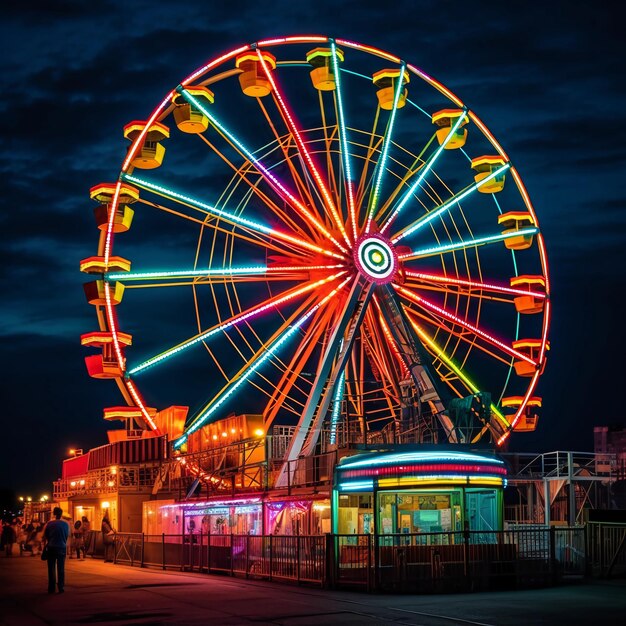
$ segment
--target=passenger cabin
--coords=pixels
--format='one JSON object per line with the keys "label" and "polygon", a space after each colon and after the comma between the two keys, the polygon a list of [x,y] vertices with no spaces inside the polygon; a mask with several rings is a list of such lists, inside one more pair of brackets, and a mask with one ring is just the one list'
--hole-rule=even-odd
{"label": "passenger cabin", "polygon": [[528,231],[529,227],[533,227],[536,225],[534,220],[530,213],[526,212],[514,212],[506,212],[498,216],[498,224],[503,226],[502,235],[511,235],[505,239],[504,243],[507,249],[516,250],[522,250],[530,248],[533,242],[534,231]]}
{"label": "passenger cabin", "polygon": [[84,284],[83,287],[86,298],[89,304],[96,305],[103,305],[107,304],[106,293],[106,284],[108,284],[109,290],[109,300],[111,305],[116,306],[122,301],[125,287],[123,283],[116,281],[106,283],[104,280],[96,280]]}
{"label": "passenger cabin", "polygon": [[[182,94],[178,93],[172,99],[175,108],[173,114],[178,129],[182,132],[190,134],[198,134],[207,130],[209,125],[209,120],[203,111],[194,104],[188,102]],[[186,86],[185,90],[204,107],[214,103],[214,94],[207,87],[201,86]]]}
{"label": "passenger cabin", "polygon": [[[476,173],[474,177],[475,182],[479,183],[490,176],[501,167],[505,165],[505,159],[499,155],[485,155],[472,159],[471,163],[471,167]],[[481,184],[477,188],[480,193],[495,193],[499,192],[504,188],[505,180],[505,171],[503,171],[486,182]]]}
{"label": "passenger cabin", "polygon": [[[170,132],[168,127],[158,122],[153,122],[144,134],[140,144],[134,153],[130,166],[140,169],[152,169],[157,168],[162,164],[165,152],[165,148],[161,142],[170,136]],[[133,150],[134,143],[142,134],[146,128],[147,121],[132,121],[124,127],[124,137],[132,141],[129,151]]]}
{"label": "passenger cabin", "polygon": [[[437,126],[436,135],[439,145],[442,146],[447,150],[460,148],[465,145],[468,132],[466,126],[468,122],[466,112],[462,109],[443,109],[432,114],[432,123]],[[451,130],[457,123],[459,119],[459,117],[466,115],[446,143],[445,143]]]}
{"label": "passenger cabin", "polygon": [[[126,184],[122,184],[119,191],[115,213],[113,220],[113,232],[117,234],[128,231],[130,229],[134,214],[134,212],[128,205],[136,202],[139,198],[139,191],[135,188]],[[107,231],[113,200],[115,196],[117,185],[116,183],[101,183],[90,189],[90,197],[100,204],[94,209],[94,214],[97,226],[100,230]]]}
{"label": "passenger cabin", "polygon": [[383,69],[373,74],[372,80],[377,89],[378,104],[382,110],[392,110],[398,81],[402,81],[402,85],[397,104],[398,109],[405,106],[408,95],[408,90],[403,86],[410,82],[409,74],[406,70],[398,69]]}
{"label": "passenger cabin", "polygon": [[[535,411],[542,406],[542,399],[539,397],[530,397],[527,402],[522,413],[514,424],[513,428],[515,432],[530,432],[535,431],[538,421],[538,416]],[[510,396],[502,399],[501,405],[503,409],[508,410],[508,414],[507,418],[511,421],[517,412],[523,401],[523,396]]]}
{"label": "passenger cabin", "polygon": [[[235,62],[237,68],[241,70],[239,77],[239,82],[242,90],[245,95],[258,98],[267,96],[271,93],[272,89],[271,83],[266,74],[263,66],[256,51],[248,51],[237,56]],[[260,53],[268,71],[273,71],[276,67],[276,59],[272,54],[266,51]]]}
{"label": "passenger cabin", "polygon": [[[532,363],[521,359],[514,361],[514,367],[518,376],[525,377],[530,377],[534,375],[539,368],[539,354],[543,340],[537,339],[520,339],[515,341],[512,344],[513,349],[523,354],[533,361]],[[542,372],[545,365],[545,357],[540,369]],[[546,351],[549,350],[549,343],[546,341]]]}
{"label": "passenger cabin", "polygon": [[80,271],[89,274],[103,274],[107,272],[129,272],[131,267],[131,262],[128,260],[118,256],[110,256],[108,264],[105,261],[105,257],[101,256],[91,256],[80,261]]}
{"label": "passenger cabin", "polygon": [[119,348],[122,358],[122,364],[119,363],[116,355],[112,332],[92,332],[81,335],[81,345],[89,347],[101,348],[102,353],[85,357],[85,361],[89,375],[94,378],[103,379],[107,379],[119,377],[123,376],[125,363],[124,354],[124,348],[132,344],[132,336],[128,334],[119,332],[117,334]]}
{"label": "passenger cabin", "polygon": [[[314,69],[310,73],[311,78],[314,88],[320,91],[332,91],[336,89],[336,83],[335,79],[333,53],[331,48],[318,47],[307,53],[306,59]],[[335,51],[337,59],[337,63],[344,61],[344,55],[342,50],[336,48]]]}
{"label": "passenger cabin", "polygon": [[527,291],[528,293],[524,295],[519,295],[514,298],[514,301],[517,312],[523,314],[535,314],[540,313],[544,310],[546,295],[546,280],[544,276],[538,275],[522,275],[510,278],[510,286],[515,289]]}

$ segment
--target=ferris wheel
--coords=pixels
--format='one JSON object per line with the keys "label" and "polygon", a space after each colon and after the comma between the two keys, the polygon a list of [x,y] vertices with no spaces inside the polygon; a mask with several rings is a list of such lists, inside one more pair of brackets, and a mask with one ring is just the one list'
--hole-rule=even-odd
{"label": "ferris wheel", "polygon": [[91,190],[100,236],[97,255],[81,261],[81,270],[96,276],[84,289],[98,316],[100,331],[83,335],[83,344],[101,351],[86,358],[91,376],[116,380],[139,427],[157,430],[154,406],[178,405],[190,407],[183,433],[173,444],[181,450],[194,431],[233,412],[261,413],[266,430],[274,424],[295,424],[286,460],[313,453],[322,432],[330,432],[331,443],[352,426],[366,441],[413,436],[415,441],[502,444],[513,430],[534,429],[537,383],[545,365],[550,314],[546,250],[537,217],[517,169],[481,119],[441,83],[391,53],[350,41],[316,36],[295,36],[262,41],[228,51],[192,73],[166,96],[147,119],[126,124],[123,135],[130,142],[117,182],[96,184]]}

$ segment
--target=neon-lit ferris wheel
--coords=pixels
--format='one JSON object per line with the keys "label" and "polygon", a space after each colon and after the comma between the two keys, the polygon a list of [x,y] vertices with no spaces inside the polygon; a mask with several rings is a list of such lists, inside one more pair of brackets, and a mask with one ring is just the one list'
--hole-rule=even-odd
{"label": "neon-lit ferris wheel", "polygon": [[534,428],[537,383],[545,364],[550,313],[546,251],[537,218],[517,169],[482,121],[442,84],[392,54],[347,40],[305,36],[269,40],[231,50],[201,67],[170,92],[146,120],[130,122],[123,131],[130,144],[117,181],[91,188],[100,235],[97,255],[81,262],[81,270],[97,276],[84,290],[97,309],[100,331],[83,335],[83,344],[102,350],[86,359],[91,376],[115,379],[141,426],[156,430],[152,406],[181,405],[190,407],[184,433],[173,444],[180,449],[192,432],[235,411],[262,414],[266,430],[273,424],[296,424],[287,459],[312,453],[323,431],[335,441],[349,416],[365,442],[386,434],[398,439],[411,433],[415,441],[504,442],[512,430]]}

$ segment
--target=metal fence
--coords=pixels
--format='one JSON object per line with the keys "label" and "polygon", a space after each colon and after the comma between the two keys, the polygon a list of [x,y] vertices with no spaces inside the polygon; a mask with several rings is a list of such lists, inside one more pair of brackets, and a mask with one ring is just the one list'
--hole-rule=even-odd
{"label": "metal fence", "polygon": [[626,523],[589,522],[586,526],[587,549],[589,558],[589,569],[591,574],[605,578],[617,576],[624,576],[626,572]]}
{"label": "metal fence", "polygon": [[569,577],[584,577],[586,569],[584,528],[556,528],[552,527],[489,532],[424,533],[418,534],[281,536],[277,535],[156,535],[117,533],[115,541],[115,562],[136,566],[172,569],[311,584],[333,588],[352,588],[370,591],[389,591],[419,593],[485,590],[558,584]]}

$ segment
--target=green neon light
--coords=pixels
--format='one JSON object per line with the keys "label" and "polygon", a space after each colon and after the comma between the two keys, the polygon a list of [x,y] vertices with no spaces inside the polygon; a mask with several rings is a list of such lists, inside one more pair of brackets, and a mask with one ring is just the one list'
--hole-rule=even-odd
{"label": "green neon light", "polygon": [[427,173],[431,170],[438,158],[467,116],[466,110],[458,119],[449,132],[444,141],[430,158],[417,179],[399,202],[387,220],[385,224],[381,229],[382,234],[403,208],[417,189]]}
{"label": "green neon light", "polygon": [[131,281],[135,280],[156,279],[161,278],[165,279],[170,278],[195,277],[230,275],[255,275],[267,273],[268,268],[265,266],[249,266],[251,267],[231,268],[227,267],[218,269],[189,270],[158,271],[123,273],[113,273],[105,274],[105,278],[112,281],[117,280]]}
{"label": "green neon light", "polygon": [[228,399],[248,379],[290,339],[321,305],[321,303],[314,307],[297,321],[291,328],[281,335],[278,338],[252,366],[246,370],[246,372],[231,385],[226,387],[210,402],[208,407],[200,413],[184,434],[184,441],[182,437],[174,443],[174,447],[177,448],[184,443],[188,435],[199,429]]}
{"label": "green neon light", "polygon": [[192,205],[208,212],[214,215],[254,230],[270,235],[278,234],[271,228],[258,222],[238,216],[205,203],[201,201],[186,195],[178,193],[170,189],[133,176],[129,174],[123,174],[124,180],[137,184],[157,193]]}
{"label": "green neon light", "polygon": [[501,241],[514,237],[537,234],[540,230],[534,226],[530,228],[521,229],[514,232],[472,239],[472,240],[428,248],[425,248],[400,255],[399,258],[404,259],[411,259],[429,256],[445,252]]}
{"label": "green neon light", "polygon": [[334,274],[327,278],[305,286],[283,296],[252,308],[245,312],[234,316],[229,320],[193,337],[193,338],[183,342],[178,345],[163,352],[128,370],[128,375],[133,375],[168,359],[213,336],[217,333],[224,331],[239,324],[244,321],[249,320],[270,309],[273,309],[279,305],[312,290],[321,285],[337,278],[341,274]]}
{"label": "green neon light", "polygon": [[369,232],[370,225],[377,206],[382,178],[384,172],[386,161],[388,157],[388,152],[393,128],[397,111],[397,106],[403,86],[403,81],[406,64],[402,63],[400,69],[400,74],[398,78],[398,82],[394,96],[393,106],[388,125],[386,130],[383,148],[377,167],[377,172],[375,184],[371,195],[367,221],[365,232]]}
{"label": "green neon light", "polygon": [[469,186],[466,190],[451,198],[443,204],[416,221],[409,227],[395,236],[392,240],[394,244],[409,235],[415,232],[423,227],[449,208],[454,204],[459,202],[466,197],[490,181],[510,168],[510,164],[507,163],[502,166],[480,181]]}
{"label": "green neon light", "polygon": [[331,423],[330,444],[333,445],[336,443],[337,433],[337,427],[339,420],[340,411],[344,393],[345,385],[345,369],[341,374],[338,381],[333,400],[334,404],[331,416]]}
{"label": "green neon light", "polygon": [[331,47],[333,67],[337,92],[337,98],[340,138],[341,138],[342,154],[344,164],[348,195],[350,216],[353,228],[353,235],[356,236],[356,218],[352,185],[352,178],[346,130],[341,90],[340,69],[339,68],[335,42],[331,41]]}
{"label": "green neon light", "polygon": [[[425,333],[421,327],[416,324],[413,320],[410,320],[411,324],[422,340],[427,344],[440,360],[462,380],[470,391],[474,394],[479,393],[480,390],[443,350],[436,342]],[[508,427],[511,425],[509,423],[492,402],[489,409]]]}

